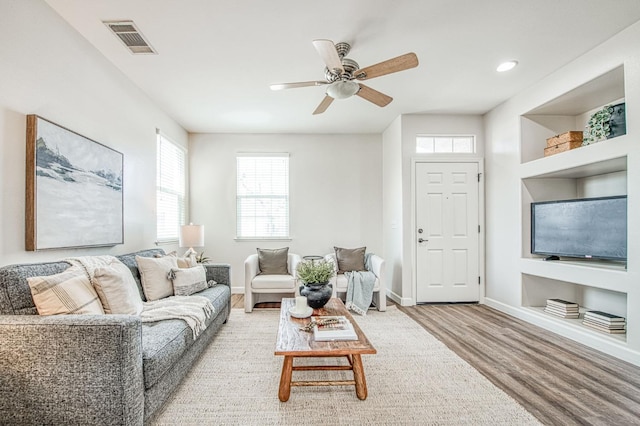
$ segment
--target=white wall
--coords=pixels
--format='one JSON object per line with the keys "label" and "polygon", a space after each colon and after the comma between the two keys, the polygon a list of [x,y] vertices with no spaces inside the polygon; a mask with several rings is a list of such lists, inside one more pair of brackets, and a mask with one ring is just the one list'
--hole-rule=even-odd
{"label": "white wall", "polygon": [[382,176],[383,180],[383,243],[384,249],[383,253],[386,267],[386,287],[394,300],[400,300],[402,293],[403,252],[402,248],[403,236],[403,207],[402,202],[403,196],[402,173],[402,117],[398,116],[382,134],[383,152]]}
{"label": "white wall", "polygon": [[[244,260],[258,248],[290,247],[290,251],[301,255],[326,254],[333,251],[333,246],[352,247],[366,246],[368,251],[382,254],[382,148],[381,135],[252,134],[191,134],[189,139],[190,183],[190,221],[205,225],[205,252],[213,261],[231,264],[234,292],[244,291]],[[237,152],[288,152],[290,156],[290,225],[291,241],[235,241],[235,160]]]}
{"label": "white wall", "polygon": [[[153,247],[155,239],[155,132],[158,127],[176,142],[186,146],[187,134],[180,126],[160,110],[93,47],[42,1],[32,0],[2,2],[0,17],[0,182],[2,189],[0,201],[0,265],[58,259],[77,254],[122,253]],[[25,213],[25,162],[26,114],[36,114],[124,153],[124,211],[125,225],[124,244],[109,248],[28,252],[24,251]]]}

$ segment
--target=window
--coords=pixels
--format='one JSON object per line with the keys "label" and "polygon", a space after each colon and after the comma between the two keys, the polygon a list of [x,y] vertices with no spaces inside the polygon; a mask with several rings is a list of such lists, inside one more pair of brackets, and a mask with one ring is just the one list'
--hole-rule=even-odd
{"label": "window", "polygon": [[475,136],[471,135],[418,135],[416,138],[416,153],[433,153],[437,154],[442,153],[475,153]]}
{"label": "window", "polygon": [[237,238],[256,238],[261,239],[277,238],[289,239],[289,154],[238,154],[237,159],[237,187],[236,212]]}
{"label": "window", "polygon": [[183,149],[169,140],[158,131],[157,140],[157,242],[177,241],[179,237],[179,228],[185,221],[185,213],[186,173],[185,160],[186,154]]}

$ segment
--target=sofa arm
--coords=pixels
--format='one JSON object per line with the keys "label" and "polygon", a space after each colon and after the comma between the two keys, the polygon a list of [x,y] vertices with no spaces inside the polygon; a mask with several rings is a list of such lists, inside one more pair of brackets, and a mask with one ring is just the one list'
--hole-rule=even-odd
{"label": "sofa arm", "polygon": [[372,254],[370,260],[371,271],[375,274],[378,279],[379,283],[379,289],[376,302],[379,311],[386,311],[386,279],[385,260],[378,255]]}
{"label": "sofa arm", "polygon": [[122,315],[62,315],[56,316],[12,315],[0,317],[0,417],[10,424],[95,424],[142,425],[144,417],[144,392],[142,362],[141,322],[139,317]]}
{"label": "sofa arm", "polygon": [[257,254],[251,254],[246,258],[244,262],[245,282],[245,295],[247,290],[251,291],[251,283],[254,277],[260,273],[259,266],[259,258]]}
{"label": "sofa arm", "polygon": [[207,281],[214,280],[217,284],[223,284],[229,286],[231,285],[230,270],[230,265],[221,263],[208,263],[202,264],[206,270],[206,277]]}
{"label": "sofa arm", "polygon": [[371,267],[370,271],[374,273],[378,279],[382,280],[384,273],[384,258],[383,260],[380,256],[373,254],[372,254],[370,258],[370,267]]}
{"label": "sofa arm", "polygon": [[297,279],[297,268],[302,259],[300,255],[292,253],[288,253],[288,273],[294,277],[294,279]]}

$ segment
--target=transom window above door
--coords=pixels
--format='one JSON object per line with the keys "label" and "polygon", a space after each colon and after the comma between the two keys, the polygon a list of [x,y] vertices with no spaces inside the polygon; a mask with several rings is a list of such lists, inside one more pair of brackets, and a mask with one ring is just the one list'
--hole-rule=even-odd
{"label": "transom window above door", "polygon": [[416,153],[421,154],[458,154],[475,153],[476,151],[475,135],[416,135]]}

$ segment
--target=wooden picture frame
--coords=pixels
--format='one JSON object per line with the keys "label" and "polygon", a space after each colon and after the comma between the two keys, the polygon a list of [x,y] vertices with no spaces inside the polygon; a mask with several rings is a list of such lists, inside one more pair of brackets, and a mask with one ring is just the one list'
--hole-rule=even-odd
{"label": "wooden picture frame", "polygon": [[123,198],[123,154],[36,115],[27,115],[26,144],[26,186],[25,249],[29,251],[68,248],[111,246],[124,243]]}

